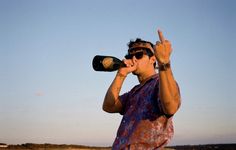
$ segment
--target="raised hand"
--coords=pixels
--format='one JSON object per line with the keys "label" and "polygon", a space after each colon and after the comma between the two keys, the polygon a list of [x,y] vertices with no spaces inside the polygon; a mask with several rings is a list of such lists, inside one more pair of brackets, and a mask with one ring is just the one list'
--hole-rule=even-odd
{"label": "raised hand", "polygon": [[158,64],[166,64],[170,62],[170,56],[172,51],[171,44],[167,39],[166,41],[161,31],[159,29],[158,31],[159,41],[156,42],[156,45],[154,45],[154,51],[156,58],[158,62]]}

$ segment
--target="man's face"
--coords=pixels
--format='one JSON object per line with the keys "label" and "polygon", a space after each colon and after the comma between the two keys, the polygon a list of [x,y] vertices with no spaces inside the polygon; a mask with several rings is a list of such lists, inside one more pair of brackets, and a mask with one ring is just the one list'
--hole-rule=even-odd
{"label": "man's face", "polygon": [[149,69],[153,69],[153,64],[150,58],[152,58],[148,56],[148,53],[146,49],[135,49],[131,51],[129,51],[129,53],[124,57],[127,59],[133,62],[137,62],[137,69],[131,73],[135,74],[133,75],[138,75],[144,73]]}

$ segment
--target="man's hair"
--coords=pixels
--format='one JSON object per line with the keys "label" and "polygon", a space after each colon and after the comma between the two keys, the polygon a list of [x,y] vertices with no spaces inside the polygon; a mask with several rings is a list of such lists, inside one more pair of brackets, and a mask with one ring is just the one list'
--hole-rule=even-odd
{"label": "man's hair", "polygon": [[[126,45],[130,48],[129,49],[140,43],[140,44],[144,43],[147,44],[151,44],[149,45],[153,48],[154,45],[150,42],[148,41],[143,40],[140,38],[136,38],[135,42],[134,40],[130,40],[130,42]],[[153,56],[154,54],[152,50],[148,48],[146,50],[148,54],[149,57]],[[154,64],[154,68],[156,68],[156,61]]]}
{"label": "man's hair", "polygon": [[140,38],[136,38],[135,42],[134,40],[129,40],[131,41],[127,44],[129,48],[133,47],[135,45],[133,44],[142,43],[147,43],[151,45],[152,48],[153,46],[153,44],[151,42],[143,40]]}

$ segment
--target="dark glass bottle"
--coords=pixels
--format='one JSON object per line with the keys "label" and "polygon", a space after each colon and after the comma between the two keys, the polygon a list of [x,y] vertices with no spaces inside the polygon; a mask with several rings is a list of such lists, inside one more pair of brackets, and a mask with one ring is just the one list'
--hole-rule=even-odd
{"label": "dark glass bottle", "polygon": [[125,67],[126,65],[121,60],[117,58],[112,56],[108,56],[96,55],[93,59],[92,66],[93,64],[93,69],[96,71],[102,71],[111,72],[117,70],[121,67]]}

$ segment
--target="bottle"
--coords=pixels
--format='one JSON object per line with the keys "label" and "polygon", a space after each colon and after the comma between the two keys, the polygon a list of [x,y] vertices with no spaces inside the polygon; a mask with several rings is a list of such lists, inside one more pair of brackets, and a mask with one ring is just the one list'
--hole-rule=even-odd
{"label": "bottle", "polygon": [[93,59],[92,66],[93,64],[93,69],[96,71],[102,71],[111,72],[117,70],[121,67],[125,67],[126,65],[121,60],[117,58],[112,56],[108,56],[96,55]]}

